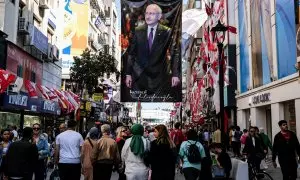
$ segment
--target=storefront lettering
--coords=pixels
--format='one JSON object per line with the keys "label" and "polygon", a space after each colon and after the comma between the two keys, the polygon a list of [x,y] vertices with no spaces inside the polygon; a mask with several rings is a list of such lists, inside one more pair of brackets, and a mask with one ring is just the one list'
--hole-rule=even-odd
{"label": "storefront lettering", "polygon": [[254,96],[253,95],[252,100],[253,104],[256,104],[263,103],[271,101],[270,94],[271,93],[265,93],[260,95]]}
{"label": "storefront lettering", "polygon": [[55,109],[55,103],[50,101],[44,101],[44,104],[43,109],[49,111],[53,111],[54,113]]}
{"label": "storefront lettering", "polygon": [[12,104],[26,107],[27,105],[28,100],[28,96],[16,95],[9,95],[9,104]]}

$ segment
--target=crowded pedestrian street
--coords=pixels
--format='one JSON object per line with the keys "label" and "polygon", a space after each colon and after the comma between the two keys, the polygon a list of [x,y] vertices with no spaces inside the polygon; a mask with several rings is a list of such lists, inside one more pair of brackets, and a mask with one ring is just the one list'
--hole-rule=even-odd
{"label": "crowded pedestrian street", "polygon": [[0,0],[0,180],[300,180],[300,0]]}

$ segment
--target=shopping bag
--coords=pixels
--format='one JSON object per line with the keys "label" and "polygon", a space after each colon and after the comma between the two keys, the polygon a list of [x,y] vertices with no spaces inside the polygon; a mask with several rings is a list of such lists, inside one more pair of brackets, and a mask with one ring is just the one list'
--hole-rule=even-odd
{"label": "shopping bag", "polygon": [[262,160],[260,165],[260,169],[264,170],[268,169],[268,166],[265,160]]}
{"label": "shopping bag", "polygon": [[212,175],[214,178],[217,177],[225,177],[226,175],[225,176],[225,172],[224,168],[222,168],[217,165],[213,165],[212,168]]}
{"label": "shopping bag", "polygon": [[59,173],[59,171],[57,167],[56,166],[50,176],[50,180],[60,180]]}
{"label": "shopping bag", "polygon": [[152,170],[150,169],[149,171],[148,180],[151,180]]}

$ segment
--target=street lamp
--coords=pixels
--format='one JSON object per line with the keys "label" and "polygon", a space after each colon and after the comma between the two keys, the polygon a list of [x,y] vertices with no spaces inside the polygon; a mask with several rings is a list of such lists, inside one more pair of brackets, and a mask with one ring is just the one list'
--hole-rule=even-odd
{"label": "street lamp", "polygon": [[[223,48],[223,43],[225,39],[225,34],[228,29],[228,27],[227,27],[222,24],[221,24],[220,20],[219,20],[217,25],[210,30],[213,32],[214,32],[213,43],[215,40],[217,41],[218,53],[219,74],[219,85],[220,91],[219,89],[220,95],[220,109],[219,124],[222,131],[225,132],[224,125],[224,81],[223,62],[222,58]],[[221,39],[217,38],[220,36],[218,35],[223,35],[223,38]]]}

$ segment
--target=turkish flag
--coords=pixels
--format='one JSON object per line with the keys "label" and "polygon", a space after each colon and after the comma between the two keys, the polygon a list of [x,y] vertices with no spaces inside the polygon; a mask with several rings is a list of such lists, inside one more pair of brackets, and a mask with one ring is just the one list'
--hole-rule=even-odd
{"label": "turkish flag", "polygon": [[25,88],[27,89],[28,93],[31,98],[38,98],[37,92],[35,86],[36,85],[32,82],[28,80],[25,80]]}
{"label": "turkish flag", "polygon": [[0,93],[3,93],[8,87],[11,83],[15,82],[16,78],[16,76],[12,74],[11,75],[8,71],[1,69],[0,72]]}
{"label": "turkish flag", "polygon": [[43,85],[37,84],[37,87],[42,94],[44,99],[48,99],[49,100],[50,99],[48,95],[47,94],[46,90],[41,86]]}

